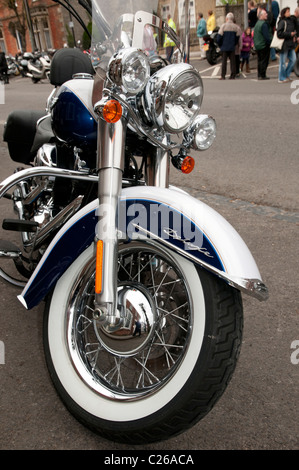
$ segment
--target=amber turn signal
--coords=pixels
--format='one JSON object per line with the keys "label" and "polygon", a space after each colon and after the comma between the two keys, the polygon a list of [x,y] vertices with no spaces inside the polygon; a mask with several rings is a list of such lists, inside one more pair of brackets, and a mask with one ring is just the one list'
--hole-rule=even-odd
{"label": "amber turn signal", "polygon": [[184,174],[188,174],[192,172],[194,168],[195,164],[195,160],[191,157],[190,156],[186,156],[182,162],[181,165],[181,170]]}
{"label": "amber turn signal", "polygon": [[102,240],[98,240],[96,244],[96,265],[95,286],[95,293],[99,295],[102,291],[102,285],[103,257],[103,242]]}
{"label": "amber turn signal", "polygon": [[116,123],[121,118],[122,114],[122,109],[121,105],[118,101],[114,100],[109,100],[104,106],[102,111],[103,117],[107,123]]}

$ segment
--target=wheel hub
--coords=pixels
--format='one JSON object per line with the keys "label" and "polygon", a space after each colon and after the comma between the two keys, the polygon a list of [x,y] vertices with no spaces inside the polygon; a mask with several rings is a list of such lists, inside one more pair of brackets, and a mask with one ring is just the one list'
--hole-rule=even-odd
{"label": "wheel hub", "polygon": [[157,310],[150,293],[143,285],[133,282],[126,282],[118,286],[118,317],[116,322],[113,317],[103,323],[95,317],[94,320],[94,327],[96,335],[101,345],[108,351],[119,356],[132,356],[139,353],[142,350],[150,343],[154,335],[158,319]]}

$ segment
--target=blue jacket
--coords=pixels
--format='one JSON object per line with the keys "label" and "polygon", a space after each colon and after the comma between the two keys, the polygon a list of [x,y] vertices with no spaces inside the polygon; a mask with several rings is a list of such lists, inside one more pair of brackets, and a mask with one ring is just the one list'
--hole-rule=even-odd
{"label": "blue jacket", "polygon": [[221,26],[218,33],[217,38],[217,42],[220,47],[221,51],[230,52],[230,51],[234,51],[237,44],[238,44],[239,38],[239,34],[240,34],[238,26],[230,20],[229,20]]}
{"label": "blue jacket", "polygon": [[205,18],[201,18],[201,19],[198,24],[197,29],[197,35],[198,37],[202,37],[207,34],[206,23],[207,22],[203,19]]}

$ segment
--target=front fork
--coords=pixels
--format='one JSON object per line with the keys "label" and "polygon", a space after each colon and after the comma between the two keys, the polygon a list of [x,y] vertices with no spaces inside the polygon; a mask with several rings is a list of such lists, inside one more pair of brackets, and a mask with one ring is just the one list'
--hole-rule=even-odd
{"label": "front fork", "polygon": [[[127,127],[127,119],[123,117],[114,123],[108,123],[101,116],[98,121],[98,165],[99,177],[98,194],[99,204],[97,212],[98,220],[95,237],[96,263],[95,294],[95,301],[94,318],[98,321],[108,323],[112,327],[121,326],[121,306],[118,306],[117,280],[118,264],[118,204],[122,188],[122,179],[124,168],[126,131]],[[160,187],[168,187],[169,161],[169,155],[167,151],[160,149],[156,149],[155,158],[153,154],[146,164],[147,184]],[[97,112],[101,114],[102,105],[100,101]]]}
{"label": "front fork", "polygon": [[127,122],[124,117],[115,123],[108,123],[100,117],[98,124],[98,161],[99,179],[98,192],[99,204],[97,213],[98,217],[98,222],[96,226],[95,242],[96,250],[96,271],[95,294],[95,305],[94,316],[97,320],[114,324],[121,321],[119,315],[117,308],[117,278],[118,256],[118,228],[117,224],[118,212],[118,203],[122,187],[122,179],[124,168],[124,162],[125,142]]}

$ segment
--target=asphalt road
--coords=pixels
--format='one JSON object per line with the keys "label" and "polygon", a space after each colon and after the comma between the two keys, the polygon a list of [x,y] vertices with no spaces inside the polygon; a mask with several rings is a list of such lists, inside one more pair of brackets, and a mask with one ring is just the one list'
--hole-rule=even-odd
{"label": "asphalt road", "polygon": [[[295,104],[299,81],[289,85],[277,84],[277,65],[272,65],[268,72],[271,79],[264,82],[256,81],[256,71],[235,80],[217,81],[217,68],[210,68],[205,61],[195,63],[202,72],[205,92],[202,110],[216,117],[218,129],[217,139],[211,149],[198,155],[196,167],[192,175],[184,176],[172,169],[170,181],[190,191],[193,196],[201,199],[222,214],[239,232],[253,253],[265,283],[269,286],[270,297],[267,302],[261,303],[247,296],[243,297],[245,321],[243,344],[238,365],[232,380],[223,396],[208,416],[190,430],[178,437],[141,448],[157,454],[162,451],[223,450],[298,450],[299,349],[298,264],[298,229],[299,219],[298,186],[299,165],[298,152],[298,126],[299,104]],[[26,312],[17,299],[18,290],[0,281],[0,344],[5,353],[5,363],[0,365],[0,449],[53,450],[102,450],[104,455],[110,455],[117,450],[127,451],[128,456],[140,447],[126,446],[103,440],[80,425],[66,410],[55,393],[45,365],[41,334],[43,305]],[[5,117],[11,109],[25,108],[42,109],[51,87],[45,83],[34,85],[28,80],[15,78],[5,89],[5,104],[0,105],[1,134]],[[10,161],[4,144],[0,141],[1,180],[10,174],[17,164]],[[3,200],[0,205],[1,215],[5,213]]]}

